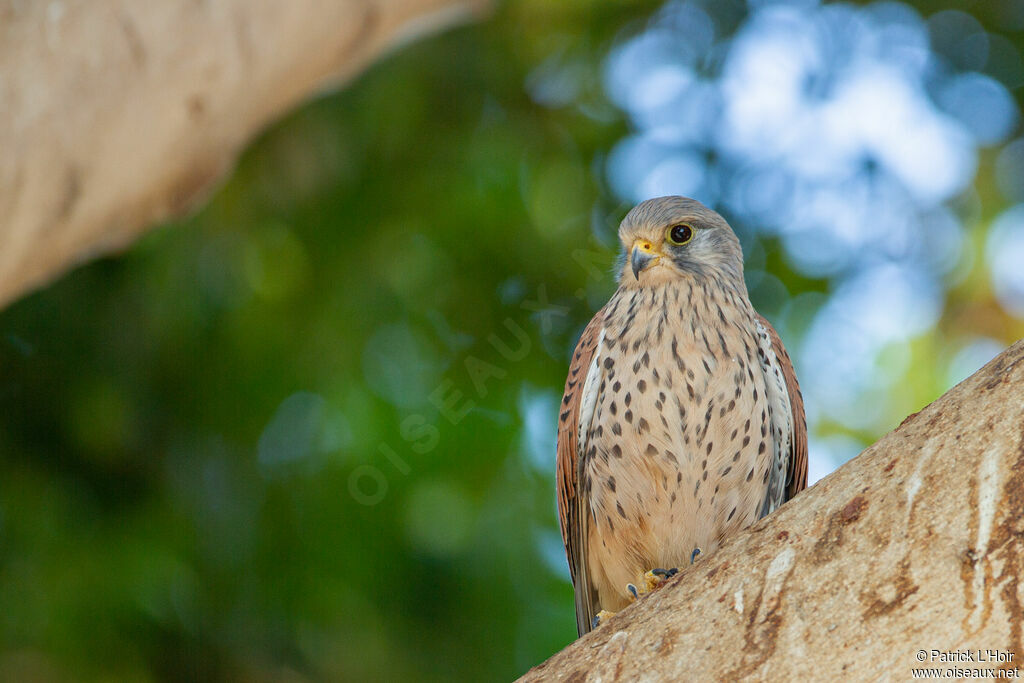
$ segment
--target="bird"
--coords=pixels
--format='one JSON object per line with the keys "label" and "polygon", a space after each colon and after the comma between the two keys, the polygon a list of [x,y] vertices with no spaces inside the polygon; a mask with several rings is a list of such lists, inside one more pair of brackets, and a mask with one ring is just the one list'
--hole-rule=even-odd
{"label": "bird", "polygon": [[803,400],[790,357],[774,327],[752,307],[744,280],[742,251],[739,240],[723,216],[692,198],[669,196],[645,200],[628,212],[617,231],[622,250],[617,266],[618,289],[585,327],[573,352],[558,419],[556,467],[558,515],[574,590],[578,634],[582,635],[692,562],[716,550],[725,538],[770,513],[807,486],[807,435]]}

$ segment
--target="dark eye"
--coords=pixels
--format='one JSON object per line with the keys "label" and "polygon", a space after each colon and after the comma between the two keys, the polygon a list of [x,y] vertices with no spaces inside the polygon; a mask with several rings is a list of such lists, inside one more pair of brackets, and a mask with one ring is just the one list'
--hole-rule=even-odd
{"label": "dark eye", "polygon": [[670,227],[667,233],[667,238],[672,244],[679,245],[685,244],[691,240],[693,236],[693,230],[690,225],[682,224],[681,224]]}

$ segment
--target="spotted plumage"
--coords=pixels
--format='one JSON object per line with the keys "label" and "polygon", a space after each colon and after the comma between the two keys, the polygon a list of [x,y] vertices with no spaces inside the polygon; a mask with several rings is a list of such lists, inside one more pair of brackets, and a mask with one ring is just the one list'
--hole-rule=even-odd
{"label": "spotted plumage", "polygon": [[580,634],[587,632],[599,610],[616,610],[627,604],[650,569],[687,565],[696,548],[705,553],[714,550],[726,536],[772,511],[806,486],[806,431],[802,400],[789,357],[771,325],[753,310],[743,281],[741,246],[723,218],[692,199],[667,197],[645,201],[627,214],[618,231],[624,250],[617,291],[585,328],[572,359],[560,415],[558,441],[558,498],[561,527],[576,593],[577,622]]}

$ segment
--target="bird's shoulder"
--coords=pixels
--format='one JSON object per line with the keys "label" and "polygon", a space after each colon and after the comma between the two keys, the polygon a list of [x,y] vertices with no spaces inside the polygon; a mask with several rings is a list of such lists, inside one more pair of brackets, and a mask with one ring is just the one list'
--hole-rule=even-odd
{"label": "bird's shoulder", "polygon": [[[566,497],[570,497],[575,494],[576,461],[578,457],[580,417],[583,397],[589,372],[597,354],[603,328],[604,312],[603,307],[593,317],[583,331],[573,352],[560,407],[558,430],[558,459],[559,493]],[[564,504],[560,498],[560,507]]]}

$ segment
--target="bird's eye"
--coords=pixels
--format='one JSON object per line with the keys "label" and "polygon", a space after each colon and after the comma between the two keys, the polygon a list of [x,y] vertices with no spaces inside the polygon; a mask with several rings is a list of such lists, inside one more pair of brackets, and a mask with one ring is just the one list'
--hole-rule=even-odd
{"label": "bird's eye", "polygon": [[669,242],[676,245],[682,245],[687,243],[693,238],[693,230],[691,226],[684,224],[679,224],[669,228],[666,235]]}

